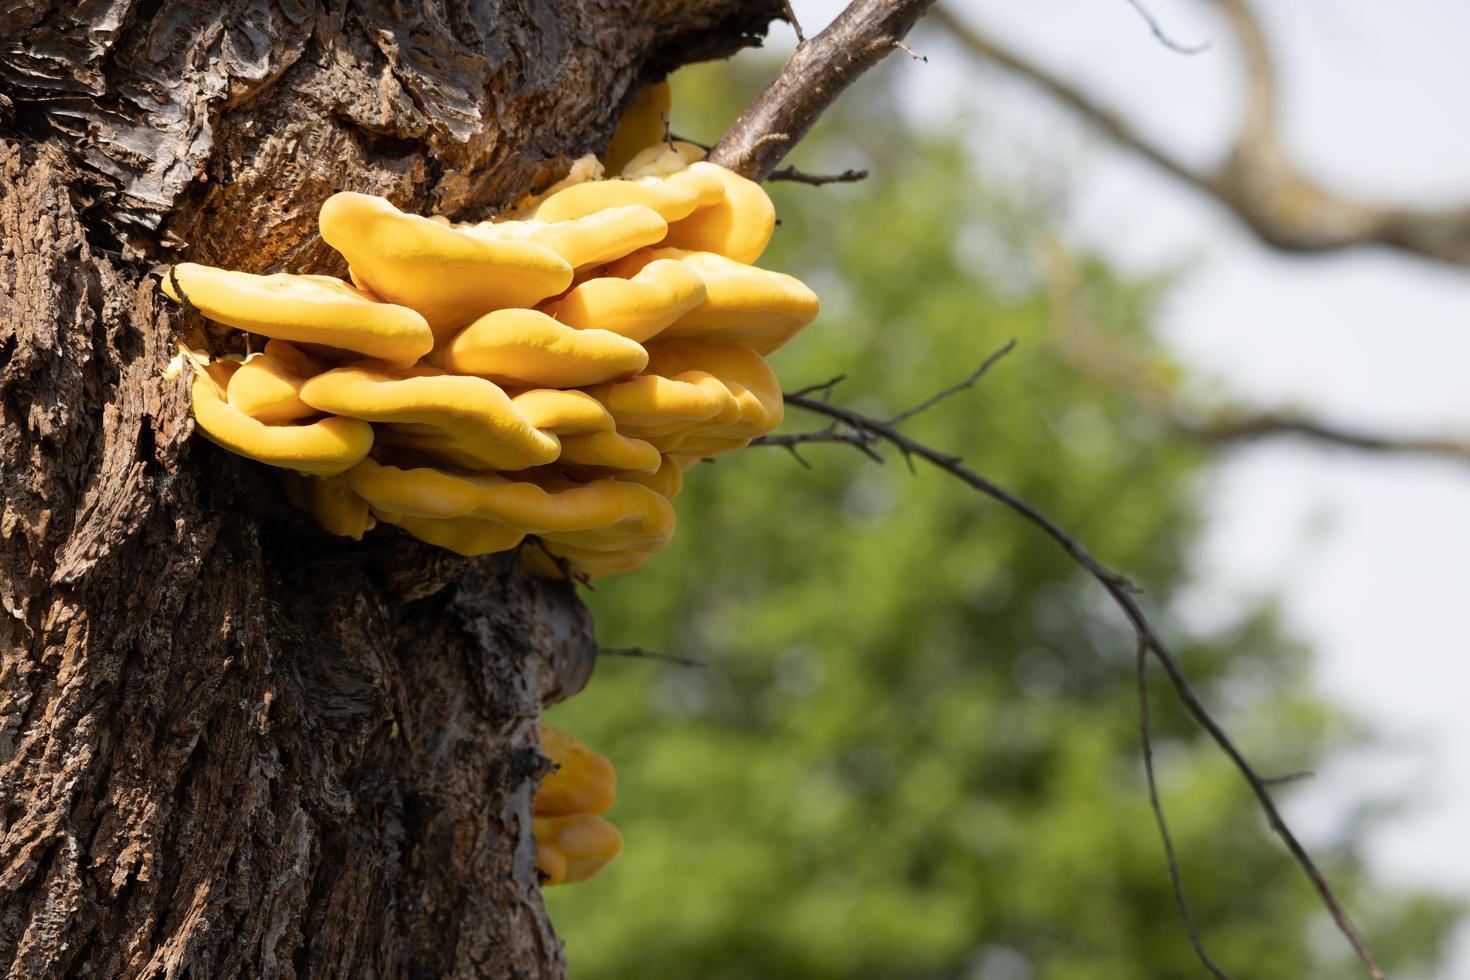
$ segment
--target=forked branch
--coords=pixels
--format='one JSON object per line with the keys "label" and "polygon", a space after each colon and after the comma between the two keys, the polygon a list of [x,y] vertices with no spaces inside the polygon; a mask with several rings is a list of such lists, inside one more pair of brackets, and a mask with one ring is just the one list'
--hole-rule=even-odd
{"label": "forked branch", "polygon": [[1265,32],[1245,0],[1214,0],[1239,43],[1246,75],[1245,113],[1228,155],[1212,166],[1192,166],[1135,127],[1127,117],[1109,108],[1081,88],[941,6],[932,17],[971,54],[1027,79],[1095,126],[1113,142],[1142,156],[1161,170],[1207,194],[1235,214],[1265,243],[1288,252],[1320,252],[1372,245],[1389,247],[1451,265],[1470,268],[1470,206],[1424,209],[1397,207],[1356,200],[1330,191],[1309,177],[1287,156],[1281,142],[1277,116],[1278,89],[1273,58]]}
{"label": "forked branch", "polygon": [[[831,420],[830,439],[811,438],[807,441],[834,441],[857,446],[871,455],[874,443],[885,443],[897,449],[906,460],[919,459],[951,475],[975,491],[997,501],[1039,529],[1101,585],[1132,626],[1140,649],[1161,665],[1182,704],[1236,768],[1254,794],[1272,829],[1310,880],[1319,897],[1372,979],[1381,980],[1384,974],[1324,874],[1282,816],[1271,791],[1272,779],[1261,775],[1200,698],[1168,643],[1156,630],[1138,602],[1136,589],[1125,577],[1102,564],[1077,538],[1039,509],[966,465],[961,457],[932,448],[906,435],[891,422],[882,421],[810,394],[786,394],[785,403]],[[1203,965],[1218,979],[1229,976],[1209,955],[1193,921],[1155,787],[1145,702],[1141,718],[1145,768],[1149,779],[1151,803],[1164,837],[1171,879],[1195,949]],[[1140,695],[1144,697],[1146,678],[1140,675]],[[782,441],[770,440],[766,444],[787,445]]]}
{"label": "forked branch", "polygon": [[894,50],[901,49],[905,35],[936,0],[854,0],[822,33],[801,42],[777,78],[725,133],[710,152],[708,159],[753,180],[764,180],[804,136],[826,108],[861,75]]}

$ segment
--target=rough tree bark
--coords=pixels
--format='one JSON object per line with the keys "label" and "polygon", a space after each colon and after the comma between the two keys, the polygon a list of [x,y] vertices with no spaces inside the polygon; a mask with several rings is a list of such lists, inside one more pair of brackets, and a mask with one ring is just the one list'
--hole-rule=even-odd
{"label": "rough tree bark", "polygon": [[317,205],[338,188],[384,193],[404,207],[479,216],[556,177],[576,155],[599,148],[636,85],[686,61],[726,54],[755,39],[781,7],[779,0],[435,0],[425,3],[288,0],[21,0],[0,10],[0,690],[0,964],[10,977],[515,977],[563,975],[563,955],[540,904],[528,821],[531,790],[543,767],[534,727],[541,707],[584,684],[595,653],[588,616],[567,587],[524,580],[506,560],[458,560],[385,529],[360,544],[329,538],[284,504],[271,473],[191,439],[185,380],[163,381],[173,333],[209,333],[204,323],[161,304],[150,269],[181,258],[256,271],[344,271],[314,233]]}

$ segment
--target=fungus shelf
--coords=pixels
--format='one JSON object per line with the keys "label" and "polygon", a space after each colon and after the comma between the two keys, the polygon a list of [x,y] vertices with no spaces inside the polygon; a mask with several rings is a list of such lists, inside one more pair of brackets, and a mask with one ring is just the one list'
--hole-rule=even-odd
{"label": "fungus shelf", "polygon": [[[601,576],[635,568],[671,540],[684,471],[701,458],[741,448],[779,424],[783,413],[779,382],[763,360],[817,316],[819,300],[799,279],[755,266],[775,227],[775,210],[761,186],[707,161],[693,144],[662,141],[668,87],[655,86],[634,103],[608,150],[619,175],[606,180],[596,160],[579,161],[568,180],[496,221],[465,223],[404,213],[385,199],[349,192],[332,195],[319,210],[321,235],[349,264],[351,282],[315,275],[257,275],[184,262],[165,277],[163,292],[217,322],[269,339],[263,350],[245,357],[189,352],[196,367],[192,406],[199,431],[233,452],[281,469],[287,495],[329,532],[357,539],[380,523],[465,555],[511,550],[534,534],[543,547],[521,549],[522,564],[533,574]],[[564,860],[551,878],[575,881],[608,838],[591,814],[546,815],[546,841],[560,841]]]}

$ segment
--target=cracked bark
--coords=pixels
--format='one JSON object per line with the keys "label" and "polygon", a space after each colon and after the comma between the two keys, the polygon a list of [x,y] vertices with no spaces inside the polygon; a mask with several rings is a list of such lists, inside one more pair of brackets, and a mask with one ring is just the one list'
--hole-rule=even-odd
{"label": "cracked bark", "polygon": [[538,895],[528,814],[541,760],[535,734],[540,707],[580,689],[596,655],[588,615],[566,586],[524,580],[505,559],[459,560],[384,529],[361,544],[330,538],[284,504],[271,473],[190,437],[185,380],[162,381],[172,335],[211,331],[160,302],[149,269],[181,258],[257,271],[344,271],[314,233],[317,205],[338,188],[385,194],[404,207],[468,217],[489,214],[605,142],[621,105],[639,85],[686,61],[722,55],[754,40],[781,4],[738,0],[439,0],[427,3],[135,0],[24,0],[0,12],[0,880],[0,965],[10,977],[557,977],[566,967]]}

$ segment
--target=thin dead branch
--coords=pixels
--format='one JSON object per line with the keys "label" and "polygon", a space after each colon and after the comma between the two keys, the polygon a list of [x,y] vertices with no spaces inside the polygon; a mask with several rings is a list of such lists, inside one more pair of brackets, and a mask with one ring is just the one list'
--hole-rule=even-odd
{"label": "thin dead branch", "polygon": [[1144,0],[1127,0],[1127,6],[1133,7],[1144,20],[1155,41],[1180,54],[1200,54],[1210,50],[1210,43],[1203,41],[1199,44],[1184,44],[1166,33],[1151,10],[1144,6]]}
{"label": "thin dead branch", "polygon": [[1280,141],[1277,114],[1278,90],[1270,45],[1256,17],[1244,0],[1215,0],[1238,41],[1245,64],[1248,87],[1244,117],[1229,154],[1213,166],[1194,167],[1142,132],[1124,116],[1103,105],[1078,86],[941,7],[932,18],[973,55],[1027,79],[1098,128],[1111,141],[1142,156],[1163,171],[1209,195],[1243,221],[1265,243],[1287,252],[1323,252],[1363,246],[1385,246],[1458,267],[1470,267],[1470,206],[1428,209],[1404,208],[1359,201],[1331,192],[1306,175],[1287,156]]}
{"label": "thin dead branch", "polygon": [[923,412],[949,397],[972,387],[981,380],[994,364],[1015,349],[1016,340],[1012,339],[988,357],[969,375],[960,382],[941,390],[917,405],[894,416],[888,420],[888,425],[897,425]]}
{"label": "thin dead branch", "polygon": [[804,45],[806,40],[803,29],[789,0],[782,0],[782,5],[784,9],[784,17],[793,29],[799,46]]}
{"label": "thin dead branch", "polygon": [[849,183],[861,181],[868,177],[868,171],[864,169],[848,169],[836,174],[810,174],[791,166],[771,172],[765,179],[769,181],[784,181],[795,182],[818,186],[834,183]]}
{"label": "thin dead branch", "polygon": [[[1322,871],[1283,818],[1271,792],[1269,779],[1261,775],[1202,701],[1168,643],[1160,635],[1139,604],[1134,586],[1123,576],[1104,565],[1073,535],[1035,506],[993,482],[965,464],[960,456],[937,450],[906,435],[891,424],[799,391],[783,396],[787,404],[827,418],[834,423],[833,433],[847,432],[859,436],[860,440],[815,439],[808,441],[840,441],[872,452],[871,440],[890,444],[907,460],[919,459],[941,470],[985,496],[994,499],[1039,529],[1101,585],[1132,626],[1140,648],[1162,666],[1183,706],[1233,764],[1252,791],[1269,824],[1310,881],[1319,897],[1373,980],[1382,980],[1382,971]],[[1209,957],[1195,927],[1155,792],[1150,797],[1165,837],[1171,881],[1201,962],[1217,977],[1228,976]],[[803,391],[821,390],[830,395],[832,381]],[[1145,759],[1151,783],[1151,749]]]}
{"label": "thin dead branch", "polygon": [[754,180],[764,180],[809,130],[823,111],[855,80],[902,43],[903,38],[935,0],[854,0],[824,31],[800,44],[776,79],[737,120],[710,151],[709,160]]}
{"label": "thin dead branch", "polygon": [[1136,671],[1139,711],[1139,727],[1140,745],[1150,806],[1153,813],[1165,854],[1167,866],[1177,905],[1181,913],[1192,945],[1203,966],[1219,980],[1229,980],[1229,975],[1212,959],[1200,933],[1184,888],[1176,852],[1164,809],[1158,793],[1156,771],[1154,762],[1147,676],[1150,652],[1149,647],[1140,635],[1137,646]]}
{"label": "thin dead branch", "polygon": [[598,650],[600,656],[611,656],[652,660],[682,666],[703,668],[709,666],[705,662],[692,658],[650,650],[639,646],[622,646],[620,647],[602,647]]}
{"label": "thin dead branch", "polygon": [[1192,45],[1185,44],[1174,39],[1166,33],[1154,15],[1141,0],[1127,0],[1128,4],[1135,10],[1144,21],[1157,41],[1167,48],[1180,54],[1193,55],[1201,53],[1209,49],[1210,45],[1208,41]]}
{"label": "thin dead branch", "polygon": [[751,446],[774,446],[784,448],[805,468],[811,469],[811,465],[800,452],[800,447],[813,444],[828,444],[835,443],[851,445],[879,464],[884,463],[883,457],[872,447],[877,438],[868,434],[848,431],[842,431],[833,426],[818,431],[798,433],[767,435],[752,440]]}

